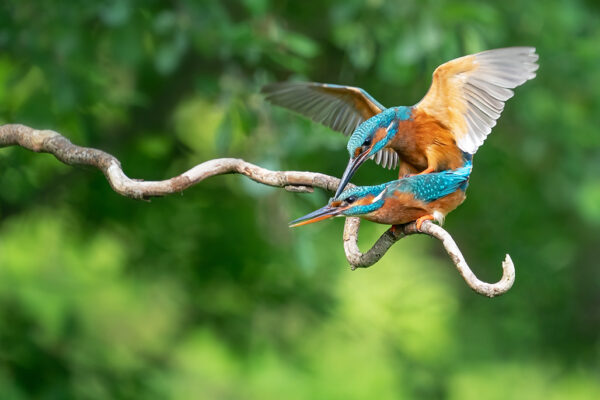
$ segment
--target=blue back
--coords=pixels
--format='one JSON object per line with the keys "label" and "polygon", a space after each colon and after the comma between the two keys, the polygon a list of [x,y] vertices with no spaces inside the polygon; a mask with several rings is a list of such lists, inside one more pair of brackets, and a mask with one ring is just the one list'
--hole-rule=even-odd
{"label": "blue back", "polygon": [[461,168],[434,173],[413,176],[401,179],[390,183],[387,195],[393,195],[393,191],[398,191],[412,193],[416,199],[426,202],[430,202],[448,195],[458,190],[466,190],[470,174],[472,170],[472,159],[469,157]]}

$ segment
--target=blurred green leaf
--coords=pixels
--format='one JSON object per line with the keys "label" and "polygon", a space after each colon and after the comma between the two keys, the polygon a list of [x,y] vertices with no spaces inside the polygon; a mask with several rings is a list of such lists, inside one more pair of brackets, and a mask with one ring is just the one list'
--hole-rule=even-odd
{"label": "blurred green leaf", "polygon": [[[537,46],[541,64],[536,79],[516,89],[488,140],[477,153],[467,201],[447,218],[446,225],[479,277],[493,282],[500,277],[500,261],[508,251],[516,262],[517,282],[507,295],[490,300],[471,293],[437,242],[424,237],[407,237],[372,268],[349,273],[341,242],[343,220],[337,219],[292,230],[286,223],[326,203],[331,193],[293,194],[236,176],[213,177],[180,194],[138,203],[113,193],[102,173],[86,166],[68,167],[51,156],[8,147],[0,152],[0,395],[12,399],[181,399],[480,399],[600,399],[599,237],[600,233],[600,134],[600,73],[598,54],[600,9],[592,2],[340,0],[323,2],[223,1],[136,2],[127,0],[97,2],[5,1],[0,5],[0,121],[57,130],[79,145],[96,147],[116,155],[131,178],[166,179],[214,157],[239,157],[267,168],[316,171],[339,176],[347,160],[346,137],[289,111],[268,105],[258,90],[267,82],[292,79],[347,84],[362,87],[387,106],[416,104],[428,88],[436,65],[471,52],[514,45]],[[395,180],[395,174],[367,162],[353,180],[357,185]],[[374,242],[387,227],[364,222],[361,229],[361,249]]]}

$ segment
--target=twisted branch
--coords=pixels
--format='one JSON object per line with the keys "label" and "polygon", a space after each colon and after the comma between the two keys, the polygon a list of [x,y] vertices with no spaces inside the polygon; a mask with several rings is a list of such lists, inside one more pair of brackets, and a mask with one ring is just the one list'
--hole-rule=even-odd
{"label": "twisted branch", "polygon": [[365,253],[361,253],[357,244],[360,219],[354,217],[346,219],[343,239],[346,256],[353,270],[357,268],[368,268],[377,262],[389,249],[396,242],[406,236],[417,234],[426,234],[440,240],[456,268],[470,288],[478,293],[491,298],[507,292],[515,282],[515,269],[511,258],[507,253],[502,265],[503,275],[497,283],[487,283],[479,280],[470,268],[452,236],[441,227],[429,221],[424,221],[419,231],[415,222],[410,223],[395,229],[391,228],[384,232],[371,248]]}
{"label": "twisted branch", "polygon": [[[175,177],[160,181],[146,181],[127,177],[123,171],[119,160],[107,153],[96,149],[77,146],[58,133],[50,130],[38,130],[22,125],[13,124],[0,126],[0,147],[19,146],[35,152],[44,152],[52,154],[59,160],[68,165],[87,165],[95,167],[102,171],[114,191],[123,196],[138,199],[145,199],[180,192],[212,176],[230,173],[241,174],[259,183],[276,187],[281,187],[294,192],[312,192],[314,187],[334,192],[339,184],[338,178],[319,173],[298,171],[271,171],[239,159],[229,158],[213,159],[200,164]],[[432,236],[441,241],[457,269],[469,286],[478,293],[490,297],[502,294],[509,290],[514,282],[515,276],[514,266],[508,254],[502,265],[503,273],[501,280],[493,284],[480,281],[468,266],[458,247],[449,233],[440,227],[427,221],[423,225],[421,231],[417,231],[415,224],[411,223],[393,231],[387,230],[366,253],[361,253],[357,245],[360,222],[359,218],[347,218],[343,237],[346,256],[353,269],[369,267],[377,262],[395,242],[408,235],[422,233]]]}

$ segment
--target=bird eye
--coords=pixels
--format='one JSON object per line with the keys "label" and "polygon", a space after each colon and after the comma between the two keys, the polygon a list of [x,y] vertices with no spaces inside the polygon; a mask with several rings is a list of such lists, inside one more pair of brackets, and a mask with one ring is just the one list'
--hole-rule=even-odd
{"label": "bird eye", "polygon": [[370,137],[369,137],[364,141],[363,146],[367,146],[366,147],[370,146],[372,142],[372,138]]}
{"label": "bird eye", "polygon": [[356,196],[350,196],[346,199],[346,203],[350,204],[356,201]]}

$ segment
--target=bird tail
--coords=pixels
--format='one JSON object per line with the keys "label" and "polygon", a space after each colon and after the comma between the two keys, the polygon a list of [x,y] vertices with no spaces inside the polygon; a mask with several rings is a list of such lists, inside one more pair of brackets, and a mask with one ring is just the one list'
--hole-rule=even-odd
{"label": "bird tail", "polygon": [[465,176],[466,178],[463,184],[458,187],[465,192],[469,183],[470,173],[472,172],[473,164],[473,155],[469,153],[463,152],[463,155],[465,162],[462,167],[454,171],[460,176]]}

